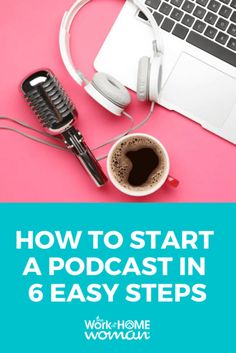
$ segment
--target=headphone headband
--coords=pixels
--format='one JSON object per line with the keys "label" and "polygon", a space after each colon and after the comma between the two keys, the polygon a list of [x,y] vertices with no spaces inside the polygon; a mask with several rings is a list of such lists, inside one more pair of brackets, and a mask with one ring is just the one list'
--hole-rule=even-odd
{"label": "headphone headband", "polygon": [[[71,55],[70,44],[70,29],[72,24],[75,17],[83,6],[87,4],[90,0],[77,0],[68,11],[66,11],[64,15],[61,23],[59,39],[60,50],[63,61],[68,71],[75,81],[81,86],[89,81],[84,77],[83,73],[75,68],[73,62]],[[154,56],[158,55],[157,54],[157,47],[159,46],[156,44],[161,42],[159,33],[159,29],[157,24],[153,16],[147,7],[139,0],[127,0],[135,5],[138,9],[142,11],[147,18],[153,30],[154,34],[154,39],[153,46]]]}

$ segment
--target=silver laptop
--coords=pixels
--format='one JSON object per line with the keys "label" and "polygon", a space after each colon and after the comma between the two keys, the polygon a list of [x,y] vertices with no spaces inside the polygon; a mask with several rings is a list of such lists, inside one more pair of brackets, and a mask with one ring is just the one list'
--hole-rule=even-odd
{"label": "silver laptop", "polygon": [[[152,13],[160,28],[164,47],[162,88],[158,103],[170,110],[174,110],[201,124],[204,128],[235,144],[236,144],[236,0],[143,0]],[[96,70],[106,72],[117,78],[127,87],[136,90],[137,72],[139,58],[145,55],[152,56],[152,43],[153,33],[145,17],[131,2],[127,1],[113,26],[94,63]]]}

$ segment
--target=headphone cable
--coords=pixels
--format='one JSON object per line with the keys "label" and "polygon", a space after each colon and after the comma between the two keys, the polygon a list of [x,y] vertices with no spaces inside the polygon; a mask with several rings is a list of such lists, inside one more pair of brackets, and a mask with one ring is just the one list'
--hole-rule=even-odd
{"label": "headphone cable", "polygon": [[[92,149],[93,152],[99,149],[115,142],[121,138],[138,129],[147,123],[153,114],[154,110],[155,103],[153,101],[151,104],[150,110],[148,114],[143,121],[138,124],[134,126],[134,119],[131,115],[126,112],[123,112],[123,115],[129,119],[131,123],[129,128],[124,132],[108,140],[104,143]],[[5,126],[0,126],[0,129],[14,132],[19,134],[29,139],[34,141],[63,151],[70,152],[66,147],[55,144],[45,140],[41,139],[29,134],[17,129],[11,127]],[[0,120],[7,120],[33,131],[34,131],[46,137],[49,137],[53,139],[58,142],[62,142],[60,138],[53,136],[46,132],[37,129],[20,120],[5,116],[0,116]],[[106,158],[108,154],[96,158],[98,161],[102,160]]]}
{"label": "headphone cable", "polygon": [[[151,102],[151,104],[149,112],[147,116],[141,122],[134,126],[133,126],[125,132],[122,134],[117,136],[101,145],[96,147],[93,151],[112,143],[115,142],[121,138],[138,129],[145,125],[150,119],[154,111],[155,106],[155,102]],[[123,112],[123,114],[133,122],[134,122],[134,118],[129,114],[127,112]],[[97,160],[99,161],[104,159],[107,158],[108,154],[98,157]]]}
{"label": "headphone cable", "polygon": [[[11,131],[19,134],[27,138],[39,143],[47,145],[47,146],[55,148],[64,151],[69,151],[66,147],[55,144],[45,140],[41,139],[17,129],[6,126],[0,126],[0,129],[3,130]],[[7,120],[33,131],[34,131],[44,136],[52,138],[56,141],[61,142],[61,139],[55,136],[53,136],[44,131],[39,130],[24,122],[20,121],[20,120],[5,116],[0,116],[1,121],[2,120]]]}

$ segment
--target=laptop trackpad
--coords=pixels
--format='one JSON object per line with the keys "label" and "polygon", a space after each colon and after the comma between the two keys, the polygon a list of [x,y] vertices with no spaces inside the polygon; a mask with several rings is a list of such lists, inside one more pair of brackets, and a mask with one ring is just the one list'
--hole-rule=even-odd
{"label": "laptop trackpad", "polygon": [[175,110],[181,111],[184,114],[191,117],[200,123],[204,124],[204,122],[219,128],[224,124],[235,104],[236,100],[236,80],[232,77],[197,59],[185,53],[182,53],[178,60],[174,69],[165,84],[161,93],[161,99],[162,99]]}

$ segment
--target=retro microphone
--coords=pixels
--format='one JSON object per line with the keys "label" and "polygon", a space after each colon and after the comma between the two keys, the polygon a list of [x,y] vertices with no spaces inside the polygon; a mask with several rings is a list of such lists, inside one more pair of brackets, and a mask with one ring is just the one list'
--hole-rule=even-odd
{"label": "retro microphone", "polygon": [[95,157],[84,141],[82,134],[74,127],[74,122],[78,115],[76,108],[67,95],[59,82],[53,73],[48,70],[42,70],[34,73],[24,80],[21,86],[24,96],[30,106],[48,133],[52,135],[60,135],[66,145],[80,161],[83,166],[94,181],[97,186],[103,186],[107,180],[107,179]]}

